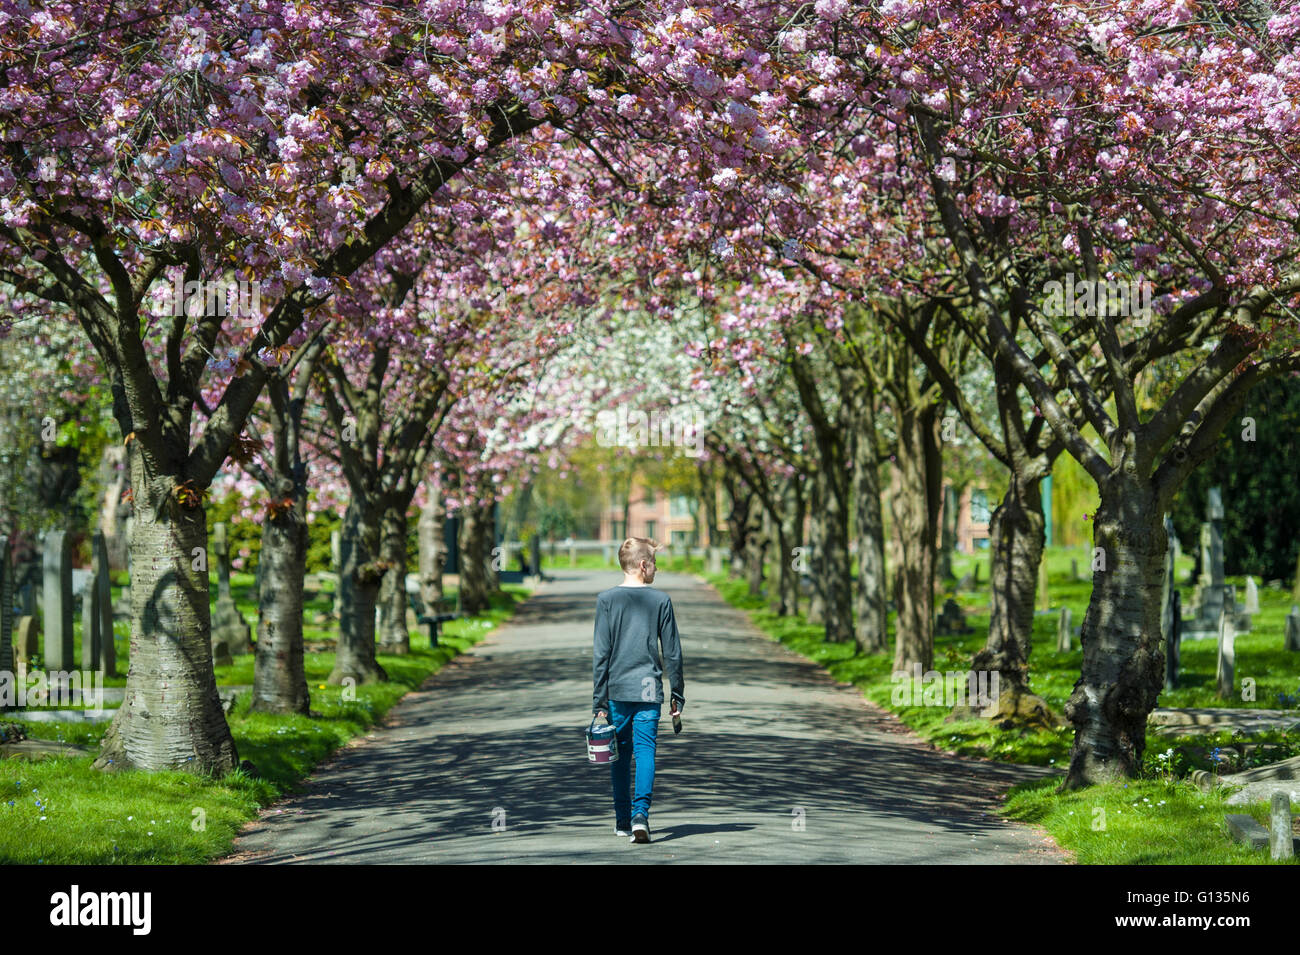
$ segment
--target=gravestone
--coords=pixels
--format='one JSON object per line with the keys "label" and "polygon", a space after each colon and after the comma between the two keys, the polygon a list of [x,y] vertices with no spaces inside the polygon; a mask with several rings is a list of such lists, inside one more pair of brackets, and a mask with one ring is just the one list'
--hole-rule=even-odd
{"label": "gravestone", "polygon": [[1179,656],[1178,635],[1178,593],[1174,578],[1176,536],[1171,516],[1167,513],[1164,517],[1164,526],[1167,536],[1165,568],[1162,580],[1162,616],[1161,620],[1162,636],[1165,649],[1165,688],[1172,690],[1177,684]]}
{"label": "gravestone", "polygon": [[35,616],[25,616],[20,616],[14,629],[13,642],[13,649],[15,660],[15,669],[26,669],[39,652],[39,642],[40,632],[38,620]]}
{"label": "gravestone", "polygon": [[1235,624],[1234,615],[1225,610],[1221,611],[1216,674],[1217,691],[1220,698],[1227,699],[1234,697],[1235,683]]}
{"label": "gravestone", "polygon": [[966,624],[964,615],[959,605],[949,597],[944,604],[936,625],[936,633],[940,635],[957,635],[970,633],[974,630]]}
{"label": "gravestone", "polygon": [[1174,589],[1172,593],[1170,630],[1165,634],[1166,673],[1165,678],[1166,689],[1173,689],[1177,687],[1181,663],[1180,645],[1182,620],[1181,615],[1181,596],[1178,590]]}
{"label": "gravestone", "polygon": [[1293,651],[1300,651],[1300,605],[1293,604],[1286,618],[1285,625],[1285,649]]}
{"label": "gravestone", "polygon": [[44,582],[43,587],[44,633],[44,666],[47,671],[68,671],[74,667],[73,620],[74,612],[72,592],[71,539],[67,532],[60,530],[50,530],[45,537],[43,559]]}
{"label": "gravestone", "polygon": [[[0,535],[0,679],[4,675],[15,671],[12,640],[13,636],[13,611],[14,607],[13,580],[13,571],[10,560],[8,536]],[[0,699],[0,708],[3,708],[3,699]]]}
{"label": "gravestone", "polygon": [[89,578],[82,594],[82,669],[90,671],[103,671],[106,675],[115,676],[115,647],[113,641],[113,620],[107,546],[102,532],[96,532],[92,538],[92,566]]}
{"label": "gravestone", "polygon": [[539,535],[535,534],[530,538],[530,573],[534,576],[540,579],[541,575],[541,541]]}
{"label": "gravestone", "polygon": [[1290,797],[1286,792],[1278,791],[1272,794],[1270,806],[1270,851],[1272,860],[1292,859],[1295,854]]}
{"label": "gravestone", "polygon": [[234,654],[246,654],[251,650],[249,625],[237,608],[230,591],[230,557],[225,523],[217,522],[213,529],[213,549],[218,562],[218,595],[212,621],[212,643],[214,650],[214,660],[218,655],[218,644],[224,644],[227,659]]}
{"label": "gravestone", "polygon": [[1071,558],[1071,579],[1076,581],[1079,580],[1079,575],[1078,562],[1077,558]]}
{"label": "gravestone", "polygon": [[1058,652],[1071,652],[1072,646],[1071,611],[1069,607],[1062,607],[1058,623],[1057,643],[1056,648]]}
{"label": "gravestone", "polygon": [[1258,614],[1260,610],[1258,591],[1258,587],[1252,575],[1246,578],[1243,609],[1246,614]]}
{"label": "gravestone", "polygon": [[[1225,588],[1222,532],[1223,508],[1220,488],[1209,489],[1206,512],[1207,520],[1202,526],[1201,539],[1202,572],[1198,580],[1196,614],[1182,623],[1182,637],[1189,639],[1205,639],[1218,636],[1220,630],[1219,623],[1225,604]],[[1240,622],[1234,618],[1234,625]],[[1234,607],[1233,616],[1237,616]]]}
{"label": "gravestone", "polygon": [[95,573],[95,585],[97,589],[99,617],[102,634],[102,669],[107,676],[117,676],[116,665],[116,651],[113,626],[114,614],[112,603],[111,576],[111,567],[107,541],[103,532],[97,532],[92,538],[92,568]]}
{"label": "gravestone", "polygon": [[81,667],[83,671],[93,672],[99,669],[102,653],[102,634],[98,621],[98,609],[94,595],[94,588],[87,586],[82,591],[79,597],[75,597],[80,611],[82,637],[81,642]]}
{"label": "gravestone", "polygon": [[980,564],[978,561],[973,564],[973,587],[978,587],[980,583]]}
{"label": "gravestone", "polygon": [[40,570],[34,562],[29,561],[18,565],[14,578],[19,590],[19,616],[37,616],[37,584],[40,574]]}

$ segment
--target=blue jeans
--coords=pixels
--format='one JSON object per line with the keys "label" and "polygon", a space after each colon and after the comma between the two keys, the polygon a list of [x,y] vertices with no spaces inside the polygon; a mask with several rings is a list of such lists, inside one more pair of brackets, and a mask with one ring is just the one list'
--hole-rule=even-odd
{"label": "blue jeans", "polygon": [[[616,730],[618,759],[610,765],[616,824],[629,824],[634,816],[643,816],[648,820],[654,780],[657,730],[661,712],[661,704],[650,702],[622,702],[609,700],[609,717]],[[634,754],[636,763],[635,798],[630,798],[631,761]]]}

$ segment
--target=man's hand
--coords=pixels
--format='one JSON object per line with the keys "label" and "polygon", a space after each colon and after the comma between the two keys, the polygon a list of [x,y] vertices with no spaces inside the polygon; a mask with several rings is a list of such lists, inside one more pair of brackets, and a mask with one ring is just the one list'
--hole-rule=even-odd
{"label": "man's hand", "polygon": [[670,716],[680,716],[682,704],[675,700],[671,702]]}
{"label": "man's hand", "polygon": [[605,710],[601,709],[596,712],[595,716],[598,718],[604,718],[609,719]]}

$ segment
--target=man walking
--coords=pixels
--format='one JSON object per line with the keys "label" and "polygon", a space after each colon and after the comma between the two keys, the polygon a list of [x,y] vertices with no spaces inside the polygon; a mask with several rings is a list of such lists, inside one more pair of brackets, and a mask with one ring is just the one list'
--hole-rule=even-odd
{"label": "man walking", "polygon": [[[651,588],[657,569],[655,561],[656,542],[646,538],[627,538],[619,549],[619,561],[625,577],[623,583],[598,595],[594,635],[593,711],[597,717],[606,716],[615,727],[619,758],[610,765],[617,835],[630,835],[633,843],[649,843],[648,817],[652,796],[658,723],[664,698],[662,680],[665,670],[671,686],[672,716],[677,717],[684,706],[683,665],[680,640],[669,595]],[[630,758],[634,753],[636,763],[635,798],[630,793]]]}

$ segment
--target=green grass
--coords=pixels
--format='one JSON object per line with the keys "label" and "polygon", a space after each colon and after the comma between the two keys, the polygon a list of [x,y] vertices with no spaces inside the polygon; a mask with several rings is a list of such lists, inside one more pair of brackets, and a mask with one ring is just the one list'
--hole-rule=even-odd
{"label": "green grass", "polygon": [[1057,780],[1039,780],[1012,788],[1003,812],[1010,819],[1041,825],[1078,863],[1109,865],[1194,864],[1275,864],[1267,851],[1249,849],[1230,840],[1222,823],[1225,813],[1249,813],[1268,828],[1268,812],[1263,804],[1246,807],[1226,806],[1222,792],[1203,792],[1186,781],[1158,778],[1094,786],[1084,790],[1056,793]]}
{"label": "green grass", "polygon": [[[1230,845],[1222,832],[1222,796],[1206,794],[1178,778],[1196,768],[1225,773],[1300,754],[1300,734],[1273,732],[1247,737],[1225,733],[1169,738],[1148,734],[1143,780],[1056,796],[1057,779],[1016,788],[1008,801],[1008,813],[1041,824],[1082,862],[1259,862],[1261,855]],[[802,615],[782,617],[769,611],[767,597],[749,597],[745,582],[702,572],[702,560],[660,559],[662,570],[687,570],[702,574],[730,604],[744,610],[762,632],[822,666],[834,679],[855,685],[869,699],[899,715],[899,719],[934,746],[957,753],[1031,765],[1064,767],[1068,760],[1074,729],[1068,725],[1055,730],[1005,730],[986,720],[949,721],[948,708],[895,703],[892,655],[858,655],[855,645],[826,643],[822,625],[809,624]],[[1296,695],[1300,677],[1300,654],[1283,650],[1284,619],[1291,603],[1290,592],[1260,587],[1261,612],[1254,617],[1252,633],[1236,637],[1236,677],[1255,680],[1254,699],[1219,700],[1215,691],[1216,646],[1213,640],[1183,642],[1180,687],[1160,693],[1159,707],[1295,708],[1282,694]],[[1090,581],[1073,579],[1070,558],[1077,560],[1081,576],[1088,573],[1089,561],[1083,550],[1051,549],[1047,555],[1051,615],[1035,616],[1030,663],[1031,687],[1060,715],[1083,664],[1077,637],[1072,652],[1056,653],[1057,618],[1063,605],[1072,610],[1072,626],[1080,626],[1091,592]],[[974,632],[961,636],[935,636],[935,670],[964,672],[988,636],[988,555],[956,555],[953,570],[959,579],[980,563],[980,585],[975,591],[954,593],[950,584],[935,604],[953,595]],[[1107,830],[1091,830],[1093,806],[1107,809]],[[1177,569],[1181,585],[1192,563],[1184,557]],[[1263,821],[1267,808],[1262,804],[1235,812],[1250,811]],[[1228,578],[1243,594],[1245,579]],[[1156,811],[1141,800],[1165,803]],[[1156,820],[1142,829],[1137,820]],[[892,638],[894,614],[889,615]]]}
{"label": "green grass", "polygon": [[[346,700],[344,688],[324,685],[334,661],[333,653],[308,653],[305,660],[314,716],[249,714],[251,692],[242,693],[228,721],[240,756],[255,764],[258,779],[239,771],[217,780],[180,772],[130,772],[107,774],[91,769],[92,757],[60,758],[33,763],[14,759],[0,761],[0,864],[199,863],[227,854],[240,827],[255,816],[259,808],[296,789],[314,767],[349,739],[374,726],[397,700],[509,617],[528,590],[508,585],[484,615],[445,623],[439,646],[432,649],[424,631],[412,631],[412,653],[406,656],[378,655],[391,681],[355,687]],[[21,722],[32,738],[58,739],[96,748],[108,724]],[[252,683],[252,655],[235,659],[233,666],[218,668],[219,683]]]}

